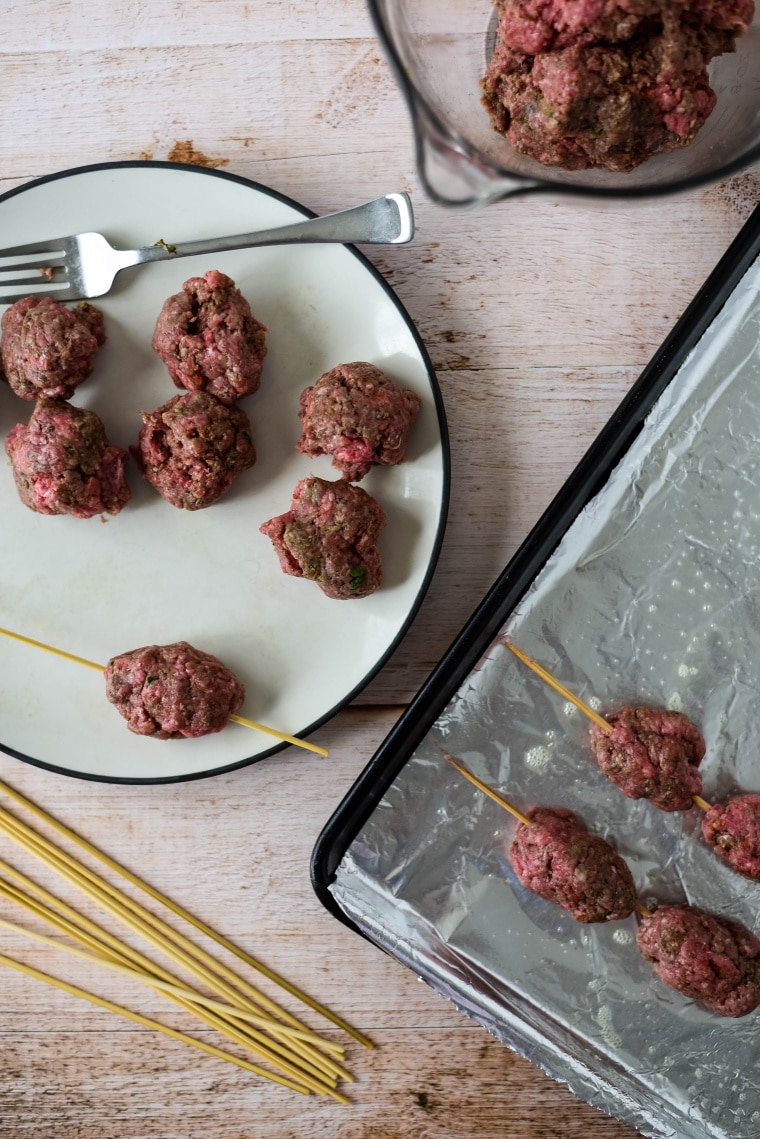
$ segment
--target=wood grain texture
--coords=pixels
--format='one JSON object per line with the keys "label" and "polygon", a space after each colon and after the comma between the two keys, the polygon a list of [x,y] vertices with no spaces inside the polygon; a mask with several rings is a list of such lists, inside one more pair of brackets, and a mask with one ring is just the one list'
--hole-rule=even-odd
{"label": "wood grain texture", "polygon": [[[580,1101],[474,1025],[393,960],[345,928],[322,908],[309,882],[309,856],[321,828],[395,720],[548,504],[760,199],[760,175],[753,171],[716,186],[648,204],[587,205],[534,196],[466,214],[448,213],[423,199],[416,176],[407,111],[376,41],[363,0],[271,0],[266,5],[225,0],[77,0],[8,0],[3,15],[0,192],[55,171],[93,162],[172,158],[210,164],[274,187],[321,214],[396,189],[408,189],[415,201],[419,232],[410,246],[366,251],[417,323],[437,373],[448,416],[453,478],[448,528],[434,581],[407,638],[356,704],[316,734],[332,753],[324,762],[292,750],[225,777],[159,787],[117,787],[66,779],[0,756],[0,774],[104,849],[364,1030],[378,1045],[372,1053],[350,1045],[351,1106],[299,1097],[19,975],[2,973],[0,1137],[7,1139],[175,1139],[208,1134],[217,1139],[465,1139],[623,1139],[634,1132]],[[61,955],[0,930],[0,949],[184,1029],[191,1019],[132,982],[59,959]],[[2,841],[0,856],[30,865]]]}

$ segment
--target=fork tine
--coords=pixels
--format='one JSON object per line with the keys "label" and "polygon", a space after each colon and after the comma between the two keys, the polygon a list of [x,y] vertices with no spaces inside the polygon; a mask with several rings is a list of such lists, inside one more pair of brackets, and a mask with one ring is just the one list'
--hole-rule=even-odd
{"label": "fork tine", "polygon": [[[11,304],[27,296],[32,295],[36,297],[51,297],[56,300],[61,301],[76,300],[82,298],[82,293],[72,287],[54,288],[47,287],[30,293],[21,289],[12,293],[0,294],[0,305]],[[42,279],[34,278],[34,285]],[[4,282],[0,282],[0,287],[4,286]]]}
{"label": "fork tine", "polygon": [[[27,287],[40,285],[46,287],[55,284],[55,281],[48,281],[38,272],[35,276],[11,278],[6,280],[0,278],[0,288],[9,289],[18,289]],[[62,283],[66,283],[67,278],[61,278]]]}
{"label": "fork tine", "polygon": [[31,243],[0,249],[0,259],[10,258],[41,253],[53,253],[59,255],[64,255],[67,242],[71,239],[63,236],[40,242]]}
{"label": "fork tine", "polygon": [[[38,258],[32,261],[18,262],[8,265],[0,261],[0,275],[12,273],[16,273],[23,270],[32,269],[39,270],[43,268],[64,269],[66,264],[59,254],[51,258]],[[10,284],[13,281],[7,281],[3,282],[0,276],[0,283]]]}

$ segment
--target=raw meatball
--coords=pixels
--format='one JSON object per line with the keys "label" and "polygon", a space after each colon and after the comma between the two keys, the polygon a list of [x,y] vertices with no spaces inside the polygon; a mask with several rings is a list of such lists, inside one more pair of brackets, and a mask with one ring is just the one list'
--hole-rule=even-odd
{"label": "raw meatball", "polygon": [[215,269],[200,277],[190,278],[183,284],[182,291],[166,299],[157,321],[152,340],[153,349],[166,364],[175,386],[192,391],[206,390],[227,405],[258,390],[266,350],[265,339],[266,327],[254,318],[250,306],[231,278]]}
{"label": "raw meatball", "polygon": [[605,775],[631,799],[646,798],[663,811],[687,811],[692,805],[693,796],[701,794],[702,784],[698,767],[705,753],[704,739],[698,729],[681,713],[652,708],[624,706],[607,718],[612,730],[607,733],[595,724],[591,726],[591,742],[597,763]]}
{"label": "raw meatball", "polygon": [[221,731],[242,705],[245,694],[244,687],[231,671],[215,657],[183,641],[165,646],[148,646],[111,658],[105,670],[106,696],[125,719],[130,730],[137,734],[162,739],[194,738]]}
{"label": "raw meatball", "polygon": [[754,16],[754,0],[545,0],[495,0],[499,18],[495,51],[483,82],[483,100],[496,131],[506,136],[516,149],[542,163],[574,170],[591,167],[627,172],[652,156],[690,144],[717,102],[705,67],[714,56],[734,50],[736,36],[745,31]]}
{"label": "raw meatball", "polygon": [[284,573],[314,580],[328,597],[339,599],[361,598],[373,593],[383,583],[378,538],[386,520],[381,505],[362,489],[344,481],[331,482],[313,476],[299,482],[294,490],[290,511],[263,524],[259,530],[272,540]]}
{"label": "raw meatball", "polygon": [[143,423],[138,446],[131,449],[145,477],[169,503],[179,508],[197,510],[211,505],[227,490],[238,475],[254,465],[256,456],[249,419],[240,408],[227,406],[205,391],[176,396],[153,412],[142,414]]}
{"label": "raw meatball", "polygon": [[358,481],[375,465],[396,465],[404,458],[410,426],[419,411],[421,400],[413,391],[401,389],[377,367],[364,361],[340,365],[322,375],[313,387],[306,388],[300,397],[303,434],[296,447],[306,455],[330,454],[333,458],[333,465],[349,480]]}
{"label": "raw meatball", "polygon": [[637,935],[637,944],[644,958],[652,964],[661,980],[684,995],[702,1002],[712,1011],[721,1016],[738,1017],[748,1014],[760,1004],[760,940],[738,923],[713,917],[688,906],[660,906],[651,916],[643,917]]}
{"label": "raw meatball", "polygon": [[78,518],[88,518],[106,513],[117,514],[130,499],[131,493],[125,479],[125,466],[129,457],[127,452],[109,443],[102,422],[95,413],[72,405],[61,399],[42,398],[38,401],[28,425],[18,424],[11,429],[5,441],[5,448],[11,462],[17,489],[22,502],[36,512],[48,515],[66,514]]}
{"label": "raw meatball", "polygon": [[737,796],[722,804],[713,805],[706,813],[702,825],[702,833],[709,846],[735,870],[753,880],[760,881],[760,794],[749,793]]}
{"label": "raw meatball", "polygon": [[533,825],[519,824],[507,854],[521,884],[544,899],[558,904],[570,912],[577,921],[586,923],[622,919],[632,914],[637,902],[636,888],[628,865],[607,841],[589,833],[582,821],[569,809],[536,807],[526,813]]}
{"label": "raw meatball", "polygon": [[67,399],[92,372],[96,353],[106,339],[102,312],[84,301],[71,310],[52,298],[29,296],[18,301],[5,311],[1,320],[2,334],[0,350],[5,378],[14,392],[23,399],[34,400],[42,396]]}

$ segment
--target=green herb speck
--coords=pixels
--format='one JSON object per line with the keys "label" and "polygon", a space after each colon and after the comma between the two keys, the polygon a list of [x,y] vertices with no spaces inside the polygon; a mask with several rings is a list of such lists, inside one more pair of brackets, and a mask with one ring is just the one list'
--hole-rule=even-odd
{"label": "green herb speck", "polygon": [[350,571],[350,579],[351,589],[358,589],[365,581],[367,574],[367,566],[355,566]]}

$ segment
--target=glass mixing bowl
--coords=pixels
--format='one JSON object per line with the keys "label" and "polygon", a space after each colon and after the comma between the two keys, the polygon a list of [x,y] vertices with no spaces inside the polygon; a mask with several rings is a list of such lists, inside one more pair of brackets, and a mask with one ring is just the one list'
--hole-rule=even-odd
{"label": "glass mixing bowl", "polygon": [[710,81],[718,97],[716,107],[690,146],[647,160],[629,174],[599,170],[567,171],[543,165],[515,151],[507,140],[494,131],[481,101],[481,82],[495,42],[496,14],[490,0],[368,0],[375,25],[409,105],[414,128],[419,176],[429,197],[450,207],[484,205],[514,194],[539,190],[611,197],[634,197],[671,192],[720,179],[760,159],[760,3],[756,4],[755,19],[746,33],[738,38],[736,52],[716,57],[709,66]]}

